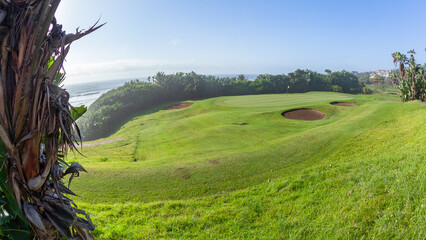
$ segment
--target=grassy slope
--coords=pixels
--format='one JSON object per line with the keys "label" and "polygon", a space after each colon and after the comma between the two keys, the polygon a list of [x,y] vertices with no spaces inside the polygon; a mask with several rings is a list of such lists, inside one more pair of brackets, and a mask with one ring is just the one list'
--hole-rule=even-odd
{"label": "grassy slope", "polygon": [[[416,102],[404,104],[375,96],[358,96],[329,93],[308,93],[303,94],[224,97],[200,101],[186,109],[160,112],[142,116],[128,123],[111,138],[126,137],[126,140],[84,149],[87,159],[77,159],[90,172],[74,183],[74,189],[78,189],[81,205],[89,211],[99,226],[95,233],[102,239],[133,238],[267,238],[372,238],[407,237],[418,238],[425,235],[425,201],[426,107]],[[289,120],[280,117],[281,112],[295,107],[314,107],[327,113],[327,119],[312,122]],[[356,102],[360,107],[348,109],[327,104],[336,100]]]}

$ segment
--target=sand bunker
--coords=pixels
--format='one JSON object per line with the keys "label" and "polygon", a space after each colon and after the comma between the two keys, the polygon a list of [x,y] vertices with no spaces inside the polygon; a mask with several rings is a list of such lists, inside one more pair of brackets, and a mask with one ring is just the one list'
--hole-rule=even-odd
{"label": "sand bunker", "polygon": [[355,107],[358,105],[352,104],[354,103],[342,102],[331,102],[330,104],[338,106],[351,107]]}
{"label": "sand bunker", "polygon": [[325,113],[322,112],[318,110],[312,109],[301,108],[299,109],[295,109],[284,112],[281,115],[286,118],[290,119],[301,120],[306,120],[310,121],[323,119],[325,117]]}
{"label": "sand bunker", "polygon": [[190,106],[194,103],[185,102],[187,103],[182,103],[163,109],[165,110],[171,110],[182,109]]}

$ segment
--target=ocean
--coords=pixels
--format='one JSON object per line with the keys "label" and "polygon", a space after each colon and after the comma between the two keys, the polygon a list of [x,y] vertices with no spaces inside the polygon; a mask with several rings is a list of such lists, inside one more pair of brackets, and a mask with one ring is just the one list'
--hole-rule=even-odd
{"label": "ocean", "polygon": [[113,80],[94,82],[75,84],[69,85],[65,84],[64,87],[70,95],[70,99],[69,101],[72,106],[79,106],[84,105],[89,106],[97,99],[103,94],[111,90],[119,87],[132,80],[133,79],[123,79],[119,80]]}
{"label": "ocean", "polygon": [[[109,80],[106,81],[92,82],[77,84],[65,84],[64,87],[70,94],[70,101],[69,101],[72,106],[79,106],[84,105],[89,106],[97,99],[103,94],[111,90],[119,87],[132,80],[135,80],[136,78],[131,79]],[[216,74],[215,77],[234,77],[238,76],[238,74]],[[249,80],[253,80],[259,75],[255,74],[245,74],[246,78]],[[137,78],[141,81],[145,81],[147,79],[142,77],[143,78]]]}

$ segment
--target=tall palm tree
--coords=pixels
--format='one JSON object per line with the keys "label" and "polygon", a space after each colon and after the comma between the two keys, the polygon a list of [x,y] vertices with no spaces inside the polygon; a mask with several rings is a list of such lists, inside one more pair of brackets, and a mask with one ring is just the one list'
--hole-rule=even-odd
{"label": "tall palm tree", "polygon": [[399,80],[400,82],[404,79],[405,75],[405,69],[404,65],[407,60],[407,59],[406,55],[402,54],[399,52],[395,52],[392,54],[393,60],[393,62],[396,67],[399,63],[399,75],[400,79]]}
{"label": "tall palm tree", "polygon": [[54,15],[61,0],[0,0],[0,38],[1,42],[0,51],[0,137],[7,150],[3,161],[7,174],[7,181],[19,209],[23,214],[35,236],[39,239],[53,239],[61,237],[87,239],[92,239],[90,233],[94,227],[88,215],[83,211],[78,209],[68,196],[74,194],[60,180],[66,175],[71,173],[71,179],[84,169],[78,164],[74,163],[66,169],[66,163],[61,160],[69,148],[73,149],[78,138],[73,134],[79,132],[76,126],[72,108],[68,103],[69,95],[65,90],[58,86],[63,80],[59,72],[72,42],[94,31],[103,25],[96,24],[86,31],[77,31],[72,34],[66,34],[56,20]]}

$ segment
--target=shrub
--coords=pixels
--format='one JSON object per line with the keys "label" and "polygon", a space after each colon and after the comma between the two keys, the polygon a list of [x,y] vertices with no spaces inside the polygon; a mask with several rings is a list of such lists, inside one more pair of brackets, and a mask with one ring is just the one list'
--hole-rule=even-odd
{"label": "shrub", "polygon": [[416,51],[412,50],[408,52],[410,54],[410,58],[407,58],[405,54],[401,54],[400,52],[396,52],[392,54],[394,60],[393,61],[396,67],[399,63],[399,68],[397,72],[392,75],[392,82],[399,82],[398,90],[403,101],[418,100],[424,101],[426,98],[426,90],[425,69],[421,65],[416,63],[414,56],[415,52]]}
{"label": "shrub", "polygon": [[341,87],[338,85],[332,85],[332,91],[335,92],[342,92],[342,87]]}

